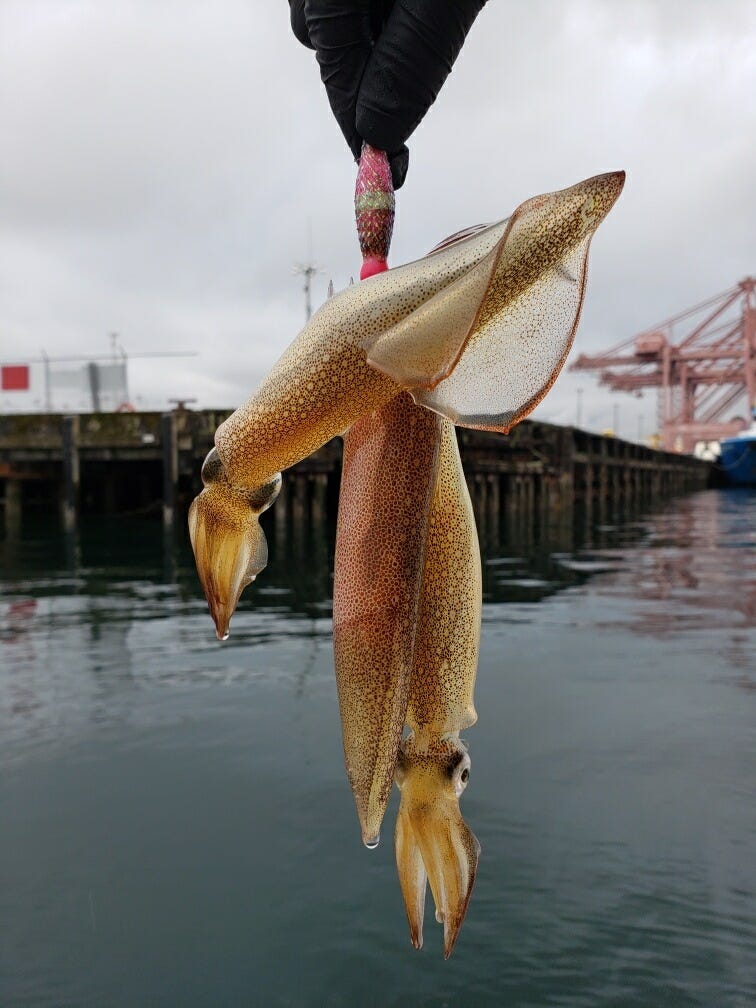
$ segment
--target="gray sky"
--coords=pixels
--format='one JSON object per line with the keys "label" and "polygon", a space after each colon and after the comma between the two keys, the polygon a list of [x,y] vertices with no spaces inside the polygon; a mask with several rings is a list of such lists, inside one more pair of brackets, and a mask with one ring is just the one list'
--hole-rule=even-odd
{"label": "gray sky", "polygon": [[[237,406],[247,397],[303,323],[303,295],[292,265],[306,258],[309,220],[315,259],[324,271],[315,281],[314,303],[323,301],[329,276],[339,289],[359,267],[352,202],[355,167],[328,108],[313,55],[290,34],[286,0],[216,0],[213,4],[183,0],[0,0],[0,359],[40,353],[107,353],[109,332],[116,331],[127,350],[199,350],[196,359],[131,363],[131,398],[145,408],[164,406],[167,397],[196,396],[202,406]],[[629,173],[624,194],[594,239],[585,309],[573,353],[599,350],[756,272],[756,5],[748,0],[570,0],[489,0],[437,102],[410,142],[410,173],[399,195],[392,263],[418,257],[446,235],[468,225],[505,216],[526,197],[621,167]],[[576,387],[584,388],[583,421],[596,429],[611,425],[613,400],[589,376],[564,373],[537,413],[555,422],[575,422]],[[646,434],[654,427],[654,396],[620,399],[620,434],[634,437],[643,411]],[[0,407],[31,407],[42,395],[38,384],[30,397],[3,397]]]}

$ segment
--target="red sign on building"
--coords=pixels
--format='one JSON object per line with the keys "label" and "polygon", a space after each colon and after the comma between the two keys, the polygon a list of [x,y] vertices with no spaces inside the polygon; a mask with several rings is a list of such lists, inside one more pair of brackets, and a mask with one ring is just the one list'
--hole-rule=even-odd
{"label": "red sign on building", "polygon": [[28,391],[30,387],[29,365],[4,365],[0,367],[0,390],[5,391]]}

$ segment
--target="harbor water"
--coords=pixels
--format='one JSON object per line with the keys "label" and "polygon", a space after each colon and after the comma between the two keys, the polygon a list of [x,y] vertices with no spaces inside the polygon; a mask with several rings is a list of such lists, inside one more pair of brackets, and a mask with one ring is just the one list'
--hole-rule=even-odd
{"label": "harbor water", "polygon": [[291,528],[278,537],[270,520],[271,565],[245,594],[225,645],[216,641],[182,528],[167,537],[154,521],[85,518],[78,533],[65,538],[52,520],[27,518],[18,536],[0,543],[0,1004],[3,1008],[81,1006],[239,1006],[345,1008],[364,1006],[559,1008],[748,1008],[756,1002],[756,493],[711,490],[679,498],[643,514],[604,514],[600,523],[543,529],[511,518],[483,530],[484,616],[476,701],[480,721],[466,732],[473,766],[461,808],[483,846],[477,883],[454,954],[446,963],[429,896],[423,951],[411,948],[393,857],[394,794],[377,851],[363,849],[342,757],[331,644],[332,527]]}

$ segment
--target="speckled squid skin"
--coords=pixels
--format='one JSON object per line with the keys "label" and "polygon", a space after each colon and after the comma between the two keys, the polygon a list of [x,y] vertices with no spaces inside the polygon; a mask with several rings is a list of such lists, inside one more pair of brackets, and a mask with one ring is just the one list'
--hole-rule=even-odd
{"label": "speckled squid skin", "polygon": [[477,668],[482,599],[480,553],[472,508],[459,456],[454,427],[444,419],[438,470],[428,524],[407,718],[412,733],[401,743],[395,777],[401,793],[395,836],[397,865],[414,947],[421,948],[426,881],[430,881],[438,919],[444,926],[444,956],[450,956],[465,915],[476,874],[480,845],[460,814],[459,798],[469,778],[470,759],[458,733],[477,720],[472,698]]}
{"label": "speckled squid skin", "polygon": [[474,724],[477,718],[473,700],[481,626],[482,586],[480,551],[473,510],[460,458],[454,426],[448,421],[443,420],[439,462],[426,535],[427,540],[415,645],[412,686],[407,713],[407,723],[415,737],[417,746],[426,740],[458,733]]}
{"label": "speckled squid skin", "polygon": [[528,200],[509,219],[446,244],[423,259],[388,271],[347,289],[326,302],[277,363],[251,399],[218,428],[215,440],[222,473],[196,500],[193,511],[195,556],[203,585],[213,583],[220,609],[233,611],[233,585],[226,583],[233,564],[218,565],[218,550],[230,552],[232,527],[249,542],[256,526],[226,520],[223,512],[236,510],[238,492],[270,484],[281,470],[293,465],[407,388],[417,402],[461,425],[505,431],[530,412],[551,387],[571,345],[582,301],[588,245],[593,233],[620,193],[624,173],[597,176],[563,191]]}
{"label": "speckled squid skin", "polygon": [[333,626],[336,673],[346,765],[358,812],[364,843],[372,847],[376,842],[392,786],[397,755],[405,721],[414,657],[418,607],[425,554],[426,531],[436,477],[442,418],[415,406],[409,396],[401,393],[380,409],[365,415],[345,436],[335,560]]}

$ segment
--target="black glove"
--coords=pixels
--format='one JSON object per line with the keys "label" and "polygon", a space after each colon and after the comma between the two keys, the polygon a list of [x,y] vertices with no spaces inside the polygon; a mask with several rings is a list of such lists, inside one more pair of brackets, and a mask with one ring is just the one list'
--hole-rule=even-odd
{"label": "black glove", "polygon": [[486,0],[299,0],[290,0],[292,28],[299,41],[315,50],[332,110],[356,160],[365,141],[389,154],[395,188],[401,187],[407,172],[409,154],[405,143],[436,98],[460,50],[470,27]]}

